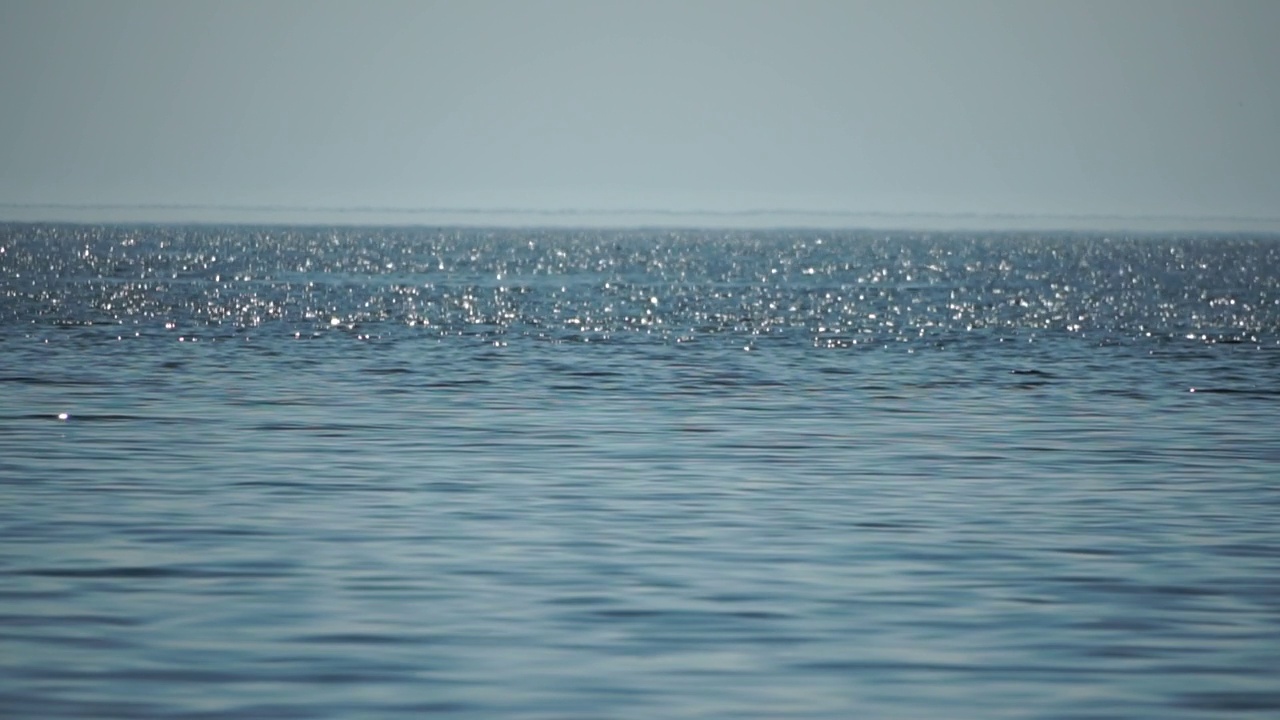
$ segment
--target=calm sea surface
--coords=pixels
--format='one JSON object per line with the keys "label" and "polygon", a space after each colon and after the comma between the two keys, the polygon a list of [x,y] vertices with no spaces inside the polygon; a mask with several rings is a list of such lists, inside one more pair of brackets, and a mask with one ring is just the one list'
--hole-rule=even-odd
{"label": "calm sea surface", "polygon": [[1264,237],[385,229],[0,225],[0,716],[10,718],[1223,718],[1280,717],[1280,239]]}

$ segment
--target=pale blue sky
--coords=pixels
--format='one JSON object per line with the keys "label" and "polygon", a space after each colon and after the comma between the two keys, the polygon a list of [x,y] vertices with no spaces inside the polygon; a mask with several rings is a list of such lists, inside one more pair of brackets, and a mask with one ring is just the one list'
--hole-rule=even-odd
{"label": "pale blue sky", "polygon": [[53,203],[527,208],[808,209],[859,212],[1280,216],[1280,2],[1145,0],[1090,2],[895,2],[746,0],[337,2],[318,0],[0,1],[0,204]]}

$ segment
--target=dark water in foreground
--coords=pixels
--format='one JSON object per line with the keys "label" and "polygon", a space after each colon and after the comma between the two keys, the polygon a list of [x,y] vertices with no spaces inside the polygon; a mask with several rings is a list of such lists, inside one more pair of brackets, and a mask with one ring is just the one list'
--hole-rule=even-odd
{"label": "dark water in foreground", "polygon": [[0,716],[43,718],[850,718],[1272,718],[1280,716],[1280,240],[1248,237],[932,236],[813,233],[654,233],[0,226]]}

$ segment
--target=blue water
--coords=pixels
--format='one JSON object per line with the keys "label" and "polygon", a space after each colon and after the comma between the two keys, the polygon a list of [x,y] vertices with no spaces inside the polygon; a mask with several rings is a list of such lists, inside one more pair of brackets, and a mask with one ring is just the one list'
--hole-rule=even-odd
{"label": "blue water", "polygon": [[1280,716],[1280,239],[1256,236],[505,230],[0,225],[0,716],[43,718],[1272,718]]}

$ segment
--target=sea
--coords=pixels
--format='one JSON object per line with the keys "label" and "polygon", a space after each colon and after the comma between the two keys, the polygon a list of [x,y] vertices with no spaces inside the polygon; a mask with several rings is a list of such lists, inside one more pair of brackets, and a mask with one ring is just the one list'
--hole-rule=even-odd
{"label": "sea", "polygon": [[1252,233],[617,229],[13,223],[0,225],[0,718],[497,718],[502,719],[975,718],[1280,718],[1280,236]]}

